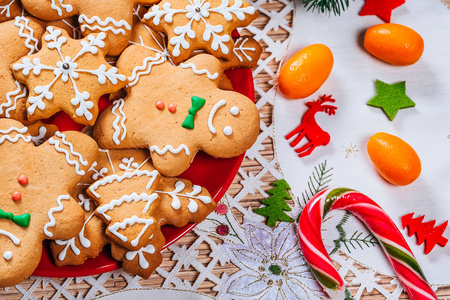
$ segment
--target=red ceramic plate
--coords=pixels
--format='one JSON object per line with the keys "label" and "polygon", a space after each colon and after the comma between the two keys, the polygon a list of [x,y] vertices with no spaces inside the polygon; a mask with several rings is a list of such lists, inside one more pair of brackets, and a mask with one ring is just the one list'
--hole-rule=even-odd
{"label": "red ceramic plate", "polygon": [[[195,184],[206,187],[217,202],[221,199],[232,182],[244,158],[244,154],[238,157],[227,159],[216,159],[199,152],[188,170],[183,173],[180,177],[188,179]],[[106,247],[100,255],[93,259],[88,259],[83,265],[77,266],[72,266],[56,267],[53,263],[53,261],[47,240],[44,245],[41,261],[33,274],[34,276],[55,277],[76,277],[93,275],[115,270],[121,267],[120,263],[111,258],[109,247]],[[251,70],[247,69],[233,69],[225,72],[233,84],[234,90],[245,95],[254,101],[254,88]],[[196,224],[191,223],[183,227],[179,228],[168,226],[164,226],[162,230],[166,239],[165,248],[172,244],[183,236],[193,228]],[[75,124],[65,114],[57,114],[51,121],[59,126],[60,131],[69,130],[81,130],[82,126]],[[101,109],[108,105],[104,103],[99,105]]]}

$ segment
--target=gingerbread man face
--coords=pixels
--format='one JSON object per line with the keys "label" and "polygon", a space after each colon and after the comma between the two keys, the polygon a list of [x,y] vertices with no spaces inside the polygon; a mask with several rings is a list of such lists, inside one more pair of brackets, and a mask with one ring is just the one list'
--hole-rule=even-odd
{"label": "gingerbread man face", "polygon": [[97,146],[94,140],[80,133],[74,132],[58,133],[39,147],[35,147],[26,127],[14,120],[0,119],[0,156],[2,161],[0,169],[3,175],[0,179],[1,188],[0,193],[0,270],[0,287],[11,286],[17,284],[32,274],[40,260],[42,249],[42,240],[47,239],[67,239],[78,233],[84,222],[83,210],[70,195],[71,191],[95,159],[97,152]]}
{"label": "gingerbread man face", "polygon": [[110,48],[107,54],[113,56],[119,55],[128,44],[130,36],[133,17],[133,8],[136,4],[149,5],[159,2],[155,0],[61,0],[44,1],[38,0],[23,0],[22,3],[25,9],[33,15],[43,20],[58,20],[72,16],[78,15],[78,20],[82,34],[86,36],[92,33],[98,33],[103,32],[107,35],[109,42],[115,46]]}
{"label": "gingerbread man face", "polygon": [[69,37],[68,32],[55,27],[49,26],[46,33],[43,37],[43,47],[38,53],[24,57],[10,66],[16,79],[22,83],[26,84],[30,91],[27,101],[27,108],[28,120],[33,121],[48,118],[60,110],[64,111],[76,122],[87,125],[94,125],[98,112],[98,101],[101,95],[119,90],[126,84],[126,76],[118,72],[117,68],[109,66],[104,57],[109,47],[109,43],[104,32],[94,35],[90,35],[81,40],[75,40]]}
{"label": "gingerbread man face", "polygon": [[214,157],[226,158],[236,156],[242,153],[254,143],[259,132],[259,112],[251,100],[236,92],[220,90],[218,87],[221,68],[219,60],[210,55],[204,54],[197,55],[179,66],[174,66],[168,62],[151,66],[151,60],[145,58],[155,56],[152,51],[140,46],[129,46],[122,55],[117,64],[121,66],[144,65],[145,72],[141,72],[136,84],[129,88],[129,95],[123,100],[117,100],[114,105],[102,113],[94,129],[94,135],[100,146],[111,149],[142,148],[150,149],[153,163],[156,169],[166,176],[177,176],[187,169],[198,151],[203,151]]}

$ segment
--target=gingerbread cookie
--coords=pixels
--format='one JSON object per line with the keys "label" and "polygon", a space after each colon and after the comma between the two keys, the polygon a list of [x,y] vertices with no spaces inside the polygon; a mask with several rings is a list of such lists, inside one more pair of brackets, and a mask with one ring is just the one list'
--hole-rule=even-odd
{"label": "gingerbread cookie", "polygon": [[77,199],[79,204],[85,210],[85,222],[82,229],[79,234],[72,238],[67,240],[56,240],[50,244],[56,266],[71,265],[78,265],[83,264],[86,259],[95,257],[99,255],[105,245],[110,243],[105,234],[106,226],[94,213],[97,207],[96,203],[89,199],[86,193],[86,189],[94,182],[117,172],[130,171],[137,169],[144,169],[155,170],[150,164],[146,164],[150,157],[149,152],[145,150],[107,150],[99,149],[99,154],[96,161],[94,162],[85,175],[72,192],[72,196]]}
{"label": "gingerbread cookie", "polygon": [[[106,211],[110,217],[113,223],[115,215],[117,220],[136,220],[143,217],[144,209],[148,208],[145,219],[141,219],[144,225],[138,236],[139,240],[133,245],[127,244],[137,235],[134,231],[130,236],[129,229],[136,226],[135,222],[128,227],[119,225],[115,227],[122,229],[112,239],[112,254],[115,259],[123,262],[123,266],[126,271],[133,274],[137,274],[145,278],[149,277],[162,261],[161,250],[165,243],[165,239],[161,231],[160,227],[167,224],[179,227],[185,226],[188,222],[201,222],[216,208],[216,204],[207,190],[200,186],[192,184],[189,180],[176,178],[161,177],[154,192],[158,197],[157,201],[153,200],[149,206],[150,201],[136,195],[147,195],[148,191],[147,186],[130,184],[130,179],[140,174],[135,172],[146,172],[134,169],[124,173],[119,176],[112,175],[94,183],[88,190],[88,195],[104,205],[97,208],[97,213],[106,223],[110,224],[105,215]],[[147,162],[141,165],[142,169],[148,170],[152,168],[151,163]],[[152,220],[150,225],[145,224],[148,220]],[[120,241],[118,246],[116,237],[119,237]],[[121,191],[114,194],[113,191]],[[110,182],[115,183],[113,187]],[[100,187],[104,187],[101,191]]]}
{"label": "gingerbread cookie", "polygon": [[21,4],[19,0],[1,0],[0,3],[0,23],[13,19],[17,16],[21,16],[22,14],[22,8]]}
{"label": "gingerbread cookie", "polygon": [[[174,66],[167,62],[154,66],[150,75],[144,72],[136,73],[135,83],[129,90],[128,97],[118,100],[101,114],[94,128],[94,136],[101,148],[112,149],[122,149],[145,148],[150,149],[153,163],[156,169],[166,176],[177,176],[187,169],[198,151],[203,151],[214,157],[223,158],[233,157],[242,153],[254,143],[259,132],[259,112],[251,100],[236,92],[219,90],[218,86],[221,69],[219,60],[208,54],[199,54],[179,66]],[[131,47],[125,50],[118,62],[118,67],[126,69],[141,63],[147,71],[152,61],[147,53],[143,52],[141,47]]]}
{"label": "gingerbread cookie", "polygon": [[43,43],[42,48],[38,53],[26,56],[10,66],[16,79],[20,82],[26,84],[29,89],[29,94],[26,106],[29,121],[34,121],[47,118],[61,110],[65,112],[77,123],[88,125],[94,125],[98,112],[98,100],[102,94],[114,92],[126,85],[126,75],[120,74],[116,67],[112,67],[103,59],[109,48],[109,43],[104,32],[94,35],[90,35],[81,40],[74,40],[69,37],[67,31],[49,26],[46,33],[43,37]]}
{"label": "gingerbread cookie", "polygon": [[249,36],[241,36],[235,40],[233,48],[233,55],[231,60],[222,62],[222,66],[224,70],[235,68],[248,68],[252,69],[255,68],[260,57],[262,52],[262,47],[253,37]]}
{"label": "gingerbread cookie", "polygon": [[189,58],[194,50],[202,49],[220,58],[231,60],[232,56],[233,40],[231,36],[231,32],[238,27],[248,26],[257,16],[256,9],[251,6],[248,2],[241,0],[207,0],[203,1],[177,0],[164,0],[159,3],[151,7],[144,17],[145,23],[155,30],[161,31],[167,34],[169,42],[168,49],[172,56],[173,61],[177,64]]}
{"label": "gingerbread cookie", "polygon": [[35,147],[26,127],[14,120],[0,119],[0,156],[2,160],[0,171],[4,175],[1,180],[2,187],[0,201],[0,268],[0,287],[12,286],[19,283],[32,274],[40,261],[42,249],[42,240],[47,239],[69,239],[79,232],[83,224],[83,211],[70,195],[71,191],[95,159],[97,154],[97,146],[94,140],[81,133],[75,132],[57,133],[39,147]]}
{"label": "gingerbread cookie", "polygon": [[108,225],[106,232],[107,237],[113,241],[131,250],[137,250],[144,246],[151,235],[153,230],[157,226],[157,222],[153,216],[153,213],[158,204],[159,200],[158,195],[154,192],[160,179],[160,175],[156,170],[152,171],[135,169],[136,170],[114,174],[98,180],[88,188],[87,193],[99,206],[96,210],[96,215],[104,222]]}
{"label": "gingerbread cookie", "polygon": [[107,0],[99,0],[95,1],[83,0],[61,0],[57,1],[27,0],[22,0],[22,3],[26,10],[35,16],[43,20],[58,20],[77,15],[81,31],[85,37],[92,33],[98,33],[102,32],[106,34],[110,43],[115,46],[108,48],[107,54],[115,56],[120,54],[127,46],[129,41],[133,16],[133,7],[137,4],[148,5],[153,4],[158,2],[158,0],[119,0],[112,3]]}
{"label": "gingerbread cookie", "polygon": [[0,61],[0,78],[2,83],[0,86],[0,117],[12,118],[20,121],[26,124],[30,124],[26,117],[26,100],[28,92],[26,87],[17,81],[15,79],[10,69],[10,65],[22,57],[37,52],[39,49],[40,40],[45,31],[43,24],[34,18],[30,17],[16,17],[15,19],[0,24],[0,29],[2,33],[2,42],[0,46],[0,50],[2,54],[2,58]]}

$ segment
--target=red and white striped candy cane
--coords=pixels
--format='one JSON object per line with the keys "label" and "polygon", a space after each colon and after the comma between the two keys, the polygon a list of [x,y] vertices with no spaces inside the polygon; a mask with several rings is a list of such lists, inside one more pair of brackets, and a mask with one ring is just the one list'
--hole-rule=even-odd
{"label": "red and white striped candy cane", "polygon": [[345,188],[337,188],[324,190],[311,199],[302,212],[299,221],[299,241],[305,259],[316,278],[327,294],[332,298],[341,297],[344,292],[344,282],[332,262],[325,248],[321,234],[321,224],[328,212],[336,209],[347,210],[364,222],[378,240],[404,288],[412,300],[438,299],[427,281],[418,263],[400,231],[383,209],[371,199],[357,191]]}

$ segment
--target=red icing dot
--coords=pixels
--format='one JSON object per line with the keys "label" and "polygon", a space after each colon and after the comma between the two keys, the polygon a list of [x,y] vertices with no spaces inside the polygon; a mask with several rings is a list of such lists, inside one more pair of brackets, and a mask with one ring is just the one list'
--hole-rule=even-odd
{"label": "red icing dot", "polygon": [[28,177],[25,175],[20,175],[18,178],[18,182],[22,185],[26,185],[28,182]]}
{"label": "red icing dot", "polygon": [[15,201],[17,201],[21,199],[21,193],[19,192],[14,192],[12,195],[12,199]]}
{"label": "red icing dot", "polygon": [[173,113],[176,112],[176,106],[173,104],[169,104],[168,108],[169,112]]}
{"label": "red icing dot", "polygon": [[164,109],[165,105],[164,102],[160,101],[157,101],[156,103],[156,107],[159,111],[160,110]]}

